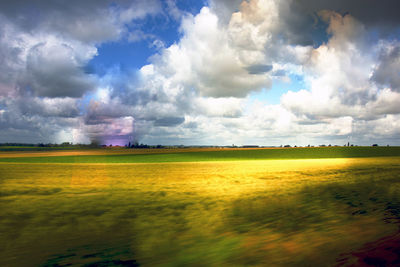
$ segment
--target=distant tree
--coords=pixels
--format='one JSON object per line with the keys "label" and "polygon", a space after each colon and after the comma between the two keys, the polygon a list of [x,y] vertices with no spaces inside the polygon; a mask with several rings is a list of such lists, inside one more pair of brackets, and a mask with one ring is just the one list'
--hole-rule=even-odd
{"label": "distant tree", "polygon": [[100,145],[98,141],[94,140],[90,143],[89,147],[96,148],[94,147],[99,147]]}
{"label": "distant tree", "polygon": [[371,146],[376,147],[378,146],[378,144],[374,144]]}

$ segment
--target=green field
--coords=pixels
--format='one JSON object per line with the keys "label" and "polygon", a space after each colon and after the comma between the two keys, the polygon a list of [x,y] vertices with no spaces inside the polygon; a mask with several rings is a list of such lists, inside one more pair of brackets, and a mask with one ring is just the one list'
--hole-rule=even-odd
{"label": "green field", "polygon": [[74,147],[64,147],[60,146],[54,147],[47,147],[29,146],[0,146],[0,152],[15,151],[45,151],[64,150],[72,150],[77,149]]}
{"label": "green field", "polygon": [[343,257],[348,265],[362,260],[351,253],[360,250],[367,243],[398,234],[400,214],[400,149],[396,147],[329,147],[325,148],[268,149],[197,151],[169,151],[153,153],[105,152],[101,155],[67,155],[63,152],[53,152],[49,155],[19,152],[0,155],[0,266],[217,266],[335,266]]}
{"label": "green field", "polygon": [[63,156],[42,156],[38,157],[33,154],[29,154],[25,157],[6,157],[0,158],[0,162],[14,162],[37,163],[150,163],[173,162],[192,162],[215,161],[269,160],[286,159],[310,159],[333,158],[348,158],[371,157],[385,157],[400,156],[400,147],[320,147],[316,148],[300,148],[254,149],[216,149],[209,151],[191,151],[191,149],[183,150],[176,152],[173,150],[157,150],[157,153],[147,153],[149,150],[144,151],[136,150],[131,154],[129,149],[125,149],[115,150],[113,154],[93,155]]}

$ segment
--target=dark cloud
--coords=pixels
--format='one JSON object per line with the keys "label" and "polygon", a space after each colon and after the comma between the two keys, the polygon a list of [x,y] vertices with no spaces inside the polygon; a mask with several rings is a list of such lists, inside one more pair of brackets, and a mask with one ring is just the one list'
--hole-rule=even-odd
{"label": "dark cloud", "polygon": [[253,65],[246,68],[249,74],[257,75],[255,74],[264,74],[272,70],[272,65]]}
{"label": "dark cloud", "polygon": [[94,88],[95,84],[93,76],[86,74],[80,65],[73,47],[63,44],[49,45],[45,43],[39,43],[30,50],[27,58],[26,67],[26,73],[21,85],[31,91],[37,96],[54,97],[81,97],[85,92]]}
{"label": "dark cloud", "polygon": [[7,142],[30,143],[39,143],[60,142],[58,134],[62,131],[67,129],[70,127],[76,127],[76,119],[56,116],[49,117],[39,111],[35,114],[24,114],[20,109],[19,103],[9,102],[5,110],[0,117],[0,143]]}
{"label": "dark cloud", "polygon": [[387,28],[388,27],[400,27],[400,18],[399,14],[400,6],[400,1],[396,0],[385,0],[381,1],[373,0],[337,0],[333,1],[329,0],[293,0],[293,4],[295,11],[307,15],[312,15],[321,10],[331,10],[343,14],[349,13],[350,14],[357,19],[368,26],[375,26]]}
{"label": "dark cloud", "polygon": [[86,112],[86,116],[87,120],[97,120],[97,118],[102,117],[112,118],[116,118],[128,116],[132,116],[133,114],[132,107],[130,106],[125,105],[119,102],[118,99],[116,99],[108,103],[106,103],[95,101],[91,101],[89,105],[88,109]]}
{"label": "dark cloud", "polygon": [[400,91],[400,44],[395,45],[397,46],[387,47],[383,50],[379,58],[379,64],[375,70],[372,79],[378,83],[385,86],[389,86],[392,90],[396,91]]}
{"label": "dark cloud", "polygon": [[326,10],[334,11],[342,15],[349,14],[354,17],[367,27],[379,29],[378,34],[386,35],[394,32],[392,31],[400,28],[400,16],[397,14],[400,9],[400,1],[396,0],[386,0],[382,1],[372,0],[337,0],[333,1],[329,0],[293,0],[289,1],[282,1],[278,2],[278,7],[280,16],[276,34],[285,42],[290,44],[305,45],[319,45],[323,42],[325,42],[330,38],[326,33],[328,24],[319,17],[319,11]]}
{"label": "dark cloud", "polygon": [[158,0],[136,0],[132,1],[126,0],[87,0],[83,1],[77,0],[64,1],[42,0],[34,0],[30,1],[20,0],[5,0],[0,2],[0,13],[9,21],[21,28],[23,31],[30,32],[44,31],[55,33],[85,42],[102,42],[108,40],[114,40],[119,38],[124,23],[129,23],[131,20],[144,18],[147,14],[154,14],[160,12],[160,4]]}
{"label": "dark cloud", "polygon": [[161,118],[154,121],[154,125],[157,126],[162,126],[166,127],[175,126],[182,124],[185,120],[185,118],[183,117],[164,117],[166,118]]}
{"label": "dark cloud", "polygon": [[110,0],[67,1],[36,0],[28,1],[20,0],[12,1],[6,0],[0,2],[0,13],[13,23],[19,27],[24,31],[31,32],[41,29],[60,33],[75,38],[86,41],[97,41],[116,37],[118,33],[118,29],[110,22],[111,17],[107,10]]}
{"label": "dark cloud", "polygon": [[315,20],[315,16],[313,16],[299,12],[299,9],[295,1],[284,1],[280,2],[279,10],[281,14],[280,21],[280,26],[278,30],[277,35],[281,35],[287,41],[291,44],[306,45],[313,45],[313,35],[318,28],[316,28]]}
{"label": "dark cloud", "polygon": [[365,105],[370,102],[375,101],[376,101],[377,96],[375,92],[366,90],[358,91],[355,92],[350,89],[346,90],[343,90],[339,92],[339,96],[343,104],[348,106]]}
{"label": "dark cloud", "polygon": [[[8,35],[4,29],[0,26],[0,79],[0,96],[12,95],[16,93],[16,87],[15,83],[18,78],[19,71],[20,71],[23,65],[19,56],[22,52],[22,48],[14,46],[10,46],[8,43]],[[0,25],[4,22],[0,18]]]}
{"label": "dark cloud", "polygon": [[324,124],[328,124],[328,122],[320,120],[312,119],[302,119],[304,120],[299,120],[297,123],[300,125],[307,125],[305,126],[311,125]]}
{"label": "dark cloud", "polygon": [[16,102],[13,104],[18,106],[20,111],[23,115],[30,116],[34,116],[36,115],[44,117],[53,117],[70,118],[74,118],[79,116],[79,112],[78,104],[76,100],[71,98],[49,98],[45,99],[41,98],[21,98],[14,101]]}

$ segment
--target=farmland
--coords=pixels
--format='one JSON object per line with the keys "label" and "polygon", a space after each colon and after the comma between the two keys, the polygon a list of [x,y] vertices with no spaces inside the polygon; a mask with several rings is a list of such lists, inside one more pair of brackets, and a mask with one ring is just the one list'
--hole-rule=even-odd
{"label": "farmland", "polygon": [[384,237],[397,235],[400,215],[400,149],[396,147],[328,147],[320,148],[270,149],[126,150],[100,150],[33,152],[3,152],[0,157],[0,266],[63,266],[67,265],[134,266],[264,266],[268,265],[287,266],[299,265],[330,266],[340,263],[356,263],[359,259],[351,253],[362,249],[364,245]]}

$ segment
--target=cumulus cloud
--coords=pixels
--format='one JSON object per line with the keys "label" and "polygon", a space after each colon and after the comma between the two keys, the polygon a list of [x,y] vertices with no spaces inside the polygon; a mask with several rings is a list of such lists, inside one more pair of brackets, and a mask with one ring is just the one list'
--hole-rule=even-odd
{"label": "cumulus cloud", "polygon": [[53,117],[70,118],[74,118],[79,116],[79,112],[78,101],[73,98],[42,98],[34,97],[36,98],[29,97],[31,98],[20,98],[15,100],[14,105],[18,105],[20,110],[23,115],[33,115],[45,117]]}
{"label": "cumulus cloud", "polygon": [[[39,142],[54,141],[64,141],[56,138],[71,138],[78,141],[87,141],[92,137],[96,137],[93,117],[101,117],[96,112],[106,114],[106,118],[98,121],[98,128],[103,127],[106,135],[119,127],[121,135],[125,135],[124,129],[133,129],[128,126],[133,120],[128,111],[116,110],[104,104],[101,109],[85,108],[83,99],[98,90],[100,78],[86,71],[88,62],[97,54],[97,45],[102,42],[115,41],[128,36],[128,28],[136,21],[161,12],[161,4],[158,0],[146,1],[107,1],[51,1],[43,0],[27,2],[28,1],[0,1],[0,58],[2,62],[0,69],[0,99],[3,103],[1,108],[2,140],[7,141],[13,136],[13,141]],[[92,127],[85,127],[86,123]],[[114,125],[111,129],[108,124]]]}
{"label": "cumulus cloud", "polygon": [[0,139],[3,142],[14,142],[37,143],[63,142],[67,140],[58,139],[58,134],[62,131],[71,131],[79,125],[79,119],[75,116],[76,106],[69,106],[71,100],[67,101],[59,99],[47,99],[43,101],[35,99],[32,104],[32,99],[18,99],[20,100],[11,99],[4,102],[0,114]]}
{"label": "cumulus cloud", "polygon": [[374,72],[372,78],[374,80],[378,83],[384,85],[390,86],[391,90],[400,91],[400,76],[399,72],[400,68],[400,43],[396,42],[394,43],[389,43],[383,46],[379,58],[379,63]]}
{"label": "cumulus cloud", "polygon": [[52,40],[47,40],[46,42],[38,44],[29,49],[26,64],[26,72],[22,86],[28,87],[35,95],[51,97],[81,97],[85,92],[94,88],[94,81],[92,77],[85,73],[83,69],[88,60],[94,55],[96,50],[92,48],[88,48],[83,59],[79,58],[79,54],[74,51],[74,47],[65,43],[52,43]]}
{"label": "cumulus cloud", "polygon": [[146,67],[176,85],[174,91],[180,86],[196,90],[199,94],[205,97],[245,97],[249,92],[271,87],[271,78],[268,72],[272,70],[272,63],[278,61],[284,61],[297,64],[307,58],[310,48],[290,45],[287,41],[279,37],[281,26],[279,13],[281,1],[252,1],[242,3],[240,10],[232,14],[228,23],[223,24],[219,23],[220,19],[213,10],[205,7],[195,16],[187,15],[182,22],[181,29],[183,36],[179,43],[172,45],[164,50],[159,55],[152,57],[152,66]]}
{"label": "cumulus cloud", "polygon": [[328,43],[324,44],[313,50],[308,62],[305,66],[305,73],[311,90],[301,90],[298,92],[289,92],[282,96],[282,104],[292,112],[320,117],[361,116],[362,109],[360,105],[364,105],[376,97],[376,87],[370,81],[370,76],[373,70],[375,60],[373,49],[366,43],[364,26],[349,15],[342,16],[336,12],[330,11],[322,11],[319,15],[330,24],[327,30],[332,35]]}
{"label": "cumulus cloud", "polygon": [[158,119],[154,121],[154,125],[157,126],[166,126],[171,127],[169,126],[174,126],[182,124],[185,120],[185,118],[183,117],[163,117],[165,118]]}
{"label": "cumulus cloud", "polygon": [[297,12],[306,14],[310,14],[324,10],[330,10],[338,12],[343,15],[346,14],[350,14],[359,21],[368,26],[381,27],[399,27],[400,19],[396,11],[400,9],[400,5],[399,1],[393,0],[378,1],[372,0],[351,0],[353,1],[339,0],[334,1],[326,0],[294,0],[295,6],[297,8]]}
{"label": "cumulus cloud", "polygon": [[115,40],[119,38],[121,33],[125,32],[124,25],[129,23],[133,20],[142,19],[146,16],[161,12],[161,3],[157,0],[146,1],[142,0],[127,1],[123,0],[112,1],[108,0],[68,1],[53,1],[49,0],[27,1],[20,0],[14,1],[5,0],[0,3],[1,14],[9,21],[20,28],[24,32],[34,33],[41,31],[59,34],[65,37],[85,42],[102,42],[108,40]]}
{"label": "cumulus cloud", "polygon": [[[311,142],[347,143],[349,139],[367,143],[371,140],[394,141],[399,132],[400,70],[400,47],[396,38],[387,38],[387,32],[399,25],[398,15],[393,15],[397,2],[355,1],[273,0],[225,1],[211,1],[196,15],[179,9],[175,1],[135,0],[69,2],[44,0],[29,2],[17,0],[0,2],[0,127],[0,140],[19,141],[29,138],[29,142],[67,141],[82,142],[96,141],[108,144],[122,144],[140,140],[154,144],[253,144],[280,145],[286,143],[306,145]],[[152,43],[155,54],[148,59],[147,63],[137,70],[109,69],[101,76],[88,73],[86,66],[99,52],[97,47],[104,42],[139,42],[144,40]],[[148,16],[167,16],[166,20],[179,23],[179,38],[170,45],[142,26]],[[279,103],[270,104],[269,96],[278,94],[283,92]],[[260,94],[261,100],[255,100],[254,96]],[[40,10],[41,16],[37,16],[35,10]]]}
{"label": "cumulus cloud", "polygon": [[[236,7],[234,3],[219,3],[234,11],[225,22],[223,13],[214,10],[218,4],[211,2],[211,8],[203,8],[198,15],[184,17],[181,27],[183,36],[179,42],[166,48],[151,59],[151,64],[145,66],[139,71],[140,82],[128,91],[135,104],[132,115],[149,131],[141,133],[145,140],[174,140],[178,136],[187,142],[206,140],[204,136],[214,136],[207,142],[243,142],[248,139],[263,143],[270,142],[275,145],[281,139],[303,142],[327,139],[341,142],[353,135],[361,135],[354,127],[362,121],[372,125],[386,114],[397,114],[396,95],[391,89],[383,89],[372,82],[382,83],[376,77],[384,58],[383,45],[369,43],[367,28],[350,14],[342,15],[329,9],[318,12],[317,17],[329,25],[326,29],[329,41],[315,48],[295,37],[295,27],[287,26],[294,21],[286,17],[297,9],[280,1],[259,1],[244,2]],[[282,96],[280,105],[269,105],[263,104],[246,106],[249,92],[270,87],[273,77],[290,78],[286,75],[299,75],[304,78],[307,87],[297,92],[290,91]]]}
{"label": "cumulus cloud", "polygon": [[268,75],[260,75],[254,76],[250,75],[246,69],[247,64],[241,60],[234,44],[230,42],[229,37],[226,30],[220,28],[218,24],[218,17],[207,8],[203,8],[200,13],[195,17],[190,16],[185,18],[182,23],[182,29],[184,35],[179,44],[175,44],[167,48],[159,57],[155,57],[153,61],[157,72],[165,77],[167,77],[174,83],[178,83],[186,87],[192,88],[204,96],[221,97],[235,96],[244,97],[249,91],[258,90],[264,87],[269,87],[270,81]]}

